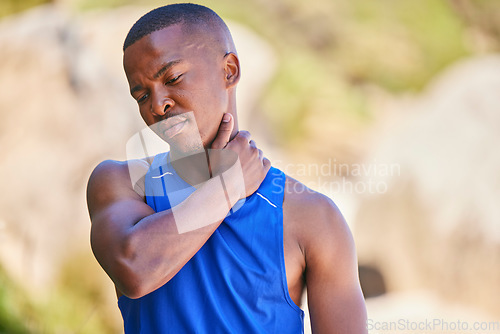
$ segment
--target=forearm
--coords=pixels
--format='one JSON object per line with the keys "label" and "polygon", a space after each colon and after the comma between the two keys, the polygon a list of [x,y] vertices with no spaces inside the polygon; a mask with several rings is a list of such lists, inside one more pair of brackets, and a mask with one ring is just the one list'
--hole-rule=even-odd
{"label": "forearm", "polygon": [[236,186],[234,181],[237,177],[237,170],[231,169],[223,174],[225,182],[221,182],[221,176],[217,176],[209,180],[178,205],[172,209],[152,214],[145,217],[129,228],[125,241],[126,246],[122,248],[123,252],[121,264],[126,268],[124,275],[128,276],[126,281],[129,287],[123,292],[134,297],[139,297],[154,290],[169,281],[204,244],[223,220],[231,208],[240,197],[241,187]]}

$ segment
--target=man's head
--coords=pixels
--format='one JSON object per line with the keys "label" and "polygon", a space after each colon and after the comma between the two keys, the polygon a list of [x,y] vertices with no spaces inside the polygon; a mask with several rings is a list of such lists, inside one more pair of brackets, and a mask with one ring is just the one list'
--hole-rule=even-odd
{"label": "man's head", "polygon": [[[226,25],[216,13],[203,6],[191,4],[176,4],[158,8],[141,17],[129,31],[124,44],[124,67],[133,97],[137,100],[142,117],[149,126],[153,125],[156,132],[171,145],[172,149],[181,152],[187,152],[199,149],[201,145],[208,147],[215,137],[224,112],[231,112],[236,120],[235,90],[240,74],[239,63],[230,33]],[[185,115],[195,116],[190,118]]]}

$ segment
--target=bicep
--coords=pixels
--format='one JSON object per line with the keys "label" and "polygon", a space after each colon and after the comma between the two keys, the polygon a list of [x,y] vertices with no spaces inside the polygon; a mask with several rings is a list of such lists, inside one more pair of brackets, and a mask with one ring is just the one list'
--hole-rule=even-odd
{"label": "bicep", "polygon": [[91,246],[96,258],[106,272],[111,275],[114,266],[120,258],[120,254],[126,251],[127,238],[134,225],[143,218],[154,213],[153,209],[146,204],[139,194],[134,191],[126,167],[121,166],[117,163],[103,163],[96,168],[90,177],[87,189],[87,201],[91,222]]}
{"label": "bicep", "polygon": [[313,333],[366,333],[366,311],[363,297],[359,283],[356,254],[352,236],[346,223],[336,206],[330,202],[327,208],[322,210],[324,214],[318,215],[314,230],[314,240],[306,250],[306,258],[307,266],[306,273],[308,301]]}
{"label": "bicep", "polygon": [[94,213],[92,218],[91,235],[91,244],[94,252],[100,261],[100,252],[109,254],[113,251],[117,251],[119,246],[126,243],[126,239],[135,224],[145,217],[154,213],[153,209],[146,204],[140,202],[136,199],[121,199],[104,207]]}

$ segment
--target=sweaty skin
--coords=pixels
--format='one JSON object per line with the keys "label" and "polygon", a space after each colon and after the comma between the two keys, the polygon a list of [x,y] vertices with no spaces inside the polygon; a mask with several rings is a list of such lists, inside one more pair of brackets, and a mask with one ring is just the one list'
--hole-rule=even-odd
{"label": "sweaty skin", "polygon": [[[187,112],[193,112],[198,128],[186,123],[174,136],[164,139],[170,144],[172,156],[188,156],[190,152],[205,148],[228,150],[238,155],[244,176],[245,197],[256,191],[270,167],[270,163],[252,141],[248,132],[238,130],[235,97],[235,90],[240,74],[238,56],[231,50],[223,54],[202,31],[188,33],[177,24],[145,36],[126,49],[124,55],[124,66],[132,95],[138,102],[140,113],[146,124],[150,125]],[[230,176],[227,185],[227,198],[223,192],[217,192],[210,182],[199,188],[180,205],[185,212],[209,212],[217,221],[194,231],[178,234],[171,210],[156,213],[146,204],[143,195],[131,185],[127,163],[148,168],[144,161],[131,161],[127,162],[105,161],[96,167],[89,181],[87,194],[89,210],[92,222],[91,243],[96,258],[115,284],[118,296],[123,294],[131,298],[139,298],[168,282],[201,247],[220,224],[229,210],[227,200],[233,205],[241,196],[236,190],[238,178]],[[335,204],[325,196],[309,189],[287,176],[283,206],[284,252],[288,291],[293,301],[299,306],[306,285],[313,333],[366,334],[366,312],[357,272],[357,263],[353,239],[345,221]],[[178,170],[184,179],[195,178],[201,171],[192,166],[191,170]],[[199,131],[200,143],[192,142],[192,131]],[[136,189],[144,189],[139,183]],[[222,122],[224,116],[230,119]]]}

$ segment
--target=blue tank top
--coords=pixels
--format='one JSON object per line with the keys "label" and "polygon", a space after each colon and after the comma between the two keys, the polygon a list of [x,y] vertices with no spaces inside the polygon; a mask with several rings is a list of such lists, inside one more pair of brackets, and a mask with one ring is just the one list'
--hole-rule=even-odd
{"label": "blue tank top", "polygon": [[[271,168],[258,190],[246,199],[240,208],[228,215],[204,245],[170,281],[156,290],[138,299],[131,299],[125,296],[119,297],[118,304],[123,317],[125,334],[154,334],[173,333],[177,334],[274,333],[287,334],[303,333],[303,321],[304,313],[292,300],[289,295],[285,272],[283,238],[283,212],[282,207],[285,182],[285,174],[276,168]],[[146,201],[156,212],[168,209],[176,202],[188,196],[195,189],[180,178],[168,162],[168,152],[156,156],[145,178]]]}

